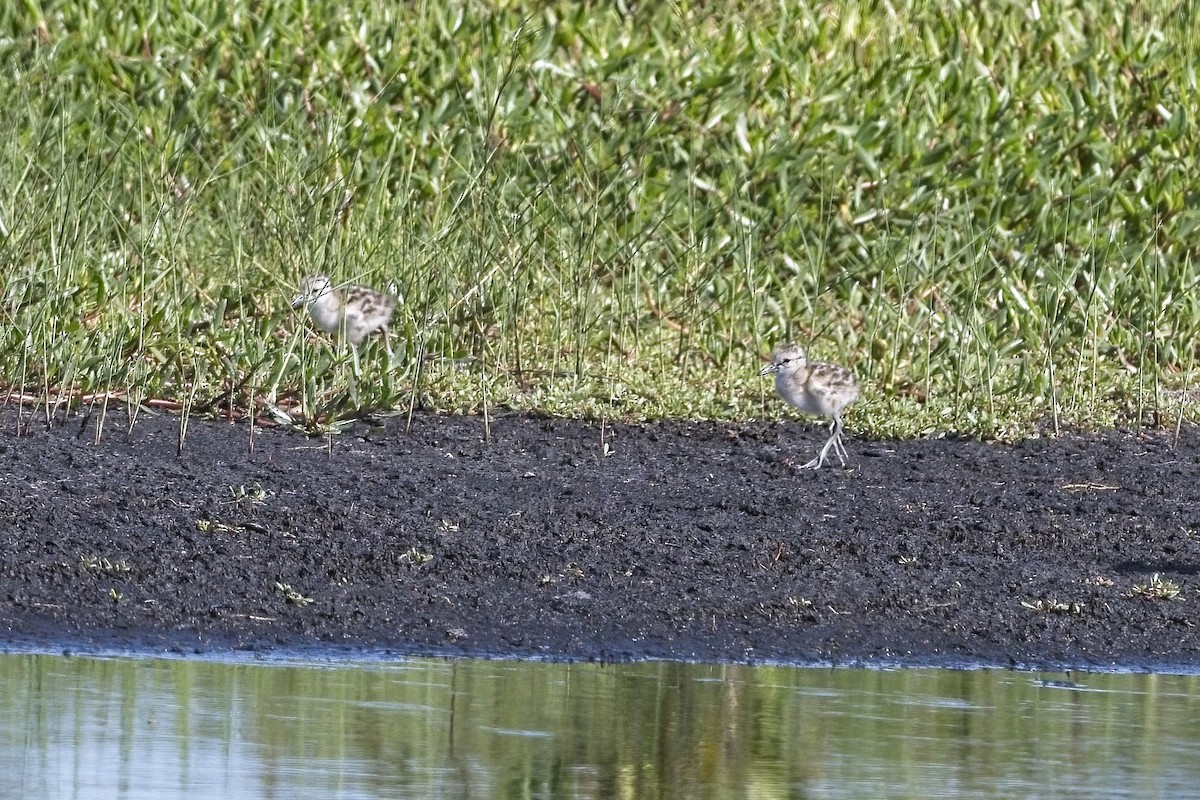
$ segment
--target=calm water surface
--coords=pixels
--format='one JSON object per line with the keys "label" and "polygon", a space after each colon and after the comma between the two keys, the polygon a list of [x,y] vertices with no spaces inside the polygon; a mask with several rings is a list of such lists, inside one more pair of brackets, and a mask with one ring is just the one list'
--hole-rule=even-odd
{"label": "calm water surface", "polygon": [[394,663],[250,663],[0,654],[0,797],[7,798],[451,798],[1175,798],[1200,796],[1200,679],[1189,675],[1071,675],[1075,685],[1056,685],[1067,676],[990,671],[816,669],[649,663],[609,666],[489,661],[414,660]]}

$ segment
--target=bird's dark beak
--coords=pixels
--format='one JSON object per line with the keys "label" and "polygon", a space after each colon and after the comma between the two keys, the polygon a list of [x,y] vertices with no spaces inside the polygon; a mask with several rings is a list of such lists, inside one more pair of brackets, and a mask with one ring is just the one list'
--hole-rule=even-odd
{"label": "bird's dark beak", "polygon": [[291,306],[294,308],[298,307],[302,305],[306,302],[308,298],[306,293],[301,293],[291,301]]}
{"label": "bird's dark beak", "polygon": [[779,367],[776,363],[771,363],[761,369],[759,375],[761,376],[765,376],[776,373],[778,371]]}

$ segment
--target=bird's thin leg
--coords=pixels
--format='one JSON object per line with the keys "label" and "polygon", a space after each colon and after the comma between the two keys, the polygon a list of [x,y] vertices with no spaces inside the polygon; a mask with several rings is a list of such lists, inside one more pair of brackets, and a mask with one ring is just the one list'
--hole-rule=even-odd
{"label": "bird's thin leg", "polygon": [[824,449],[818,456],[796,468],[799,469],[806,470],[809,469],[818,469],[824,464]]}
{"label": "bird's thin leg", "polygon": [[799,469],[818,469],[824,466],[830,446],[835,440],[831,437],[822,448],[817,457],[800,466]]}
{"label": "bird's thin leg", "polygon": [[844,445],[842,423],[839,415],[835,415],[833,437],[835,444],[835,452],[838,456],[842,466],[845,466],[848,459],[848,454]]}
{"label": "bird's thin leg", "polygon": [[845,467],[847,462],[847,456],[845,453],[840,436],[833,441],[833,451],[838,458],[841,466]]}
{"label": "bird's thin leg", "polygon": [[820,466],[823,466],[827,459],[828,453],[832,448],[836,454],[836,448],[838,441],[838,435],[833,433],[827,441],[820,452],[819,457]]}
{"label": "bird's thin leg", "polygon": [[831,434],[816,457],[803,465],[798,469],[818,469],[825,465],[830,449],[836,454],[843,468],[846,464],[848,455],[842,442],[842,432],[839,418],[836,417],[831,426]]}
{"label": "bird's thin leg", "polygon": [[836,454],[843,467],[847,464],[848,456],[842,438],[843,429],[840,414],[834,416],[830,426],[830,435],[817,457],[802,465],[797,469],[818,469],[825,465],[830,449]]}
{"label": "bird's thin leg", "polygon": [[845,448],[843,437],[839,434],[836,441],[835,450],[843,466],[846,465],[848,458],[848,454]]}

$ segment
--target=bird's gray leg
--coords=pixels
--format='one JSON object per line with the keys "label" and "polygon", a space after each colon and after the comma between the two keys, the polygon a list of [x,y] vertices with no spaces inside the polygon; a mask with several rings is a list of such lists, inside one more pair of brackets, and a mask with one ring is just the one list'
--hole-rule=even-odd
{"label": "bird's gray leg", "polygon": [[823,446],[818,456],[801,466],[800,469],[818,469],[824,466],[828,452],[835,439],[831,436]]}
{"label": "bird's gray leg", "polygon": [[843,430],[840,415],[835,415],[834,422],[834,431],[833,436],[835,443],[835,452],[838,456],[843,467],[848,459],[848,454],[845,448],[842,436]]}
{"label": "bird's gray leg", "polygon": [[797,469],[818,469],[823,465],[823,461],[819,456],[798,467]]}
{"label": "bird's gray leg", "polygon": [[848,454],[845,448],[843,439],[840,434],[836,441],[835,451],[844,467],[846,465],[848,458]]}
{"label": "bird's gray leg", "polygon": [[818,469],[824,466],[831,448],[837,456],[843,467],[847,464],[848,455],[842,442],[842,426],[840,415],[835,415],[830,427],[830,435],[817,457],[799,467],[799,469]]}
{"label": "bird's gray leg", "polygon": [[838,435],[833,433],[827,441],[820,452],[819,457],[820,465],[823,466],[827,458],[828,453],[832,448],[837,454]]}

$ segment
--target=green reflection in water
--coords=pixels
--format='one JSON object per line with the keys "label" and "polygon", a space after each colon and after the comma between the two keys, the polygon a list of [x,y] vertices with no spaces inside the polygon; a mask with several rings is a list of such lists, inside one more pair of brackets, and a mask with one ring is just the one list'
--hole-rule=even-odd
{"label": "green reflection in water", "polygon": [[1081,688],[1041,686],[1036,675],[998,671],[869,671],[649,663],[611,666],[439,660],[358,664],[264,664],[0,654],[0,797],[81,797],[368,798],[399,797],[498,798],[1093,797],[1177,797],[1200,787],[1200,694],[1195,676],[1077,675]]}

